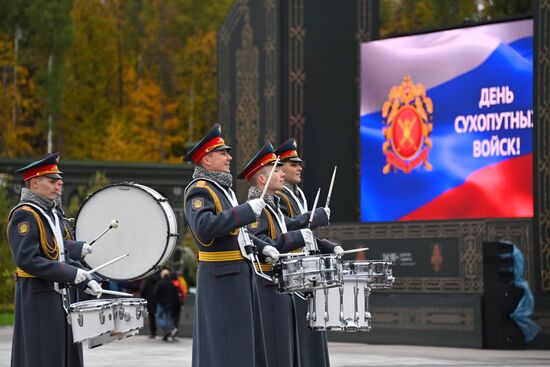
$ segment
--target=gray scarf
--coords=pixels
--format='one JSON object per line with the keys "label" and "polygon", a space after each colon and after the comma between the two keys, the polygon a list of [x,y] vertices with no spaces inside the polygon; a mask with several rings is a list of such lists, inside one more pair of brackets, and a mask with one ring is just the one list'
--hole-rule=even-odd
{"label": "gray scarf", "polygon": [[300,195],[298,190],[297,189],[297,185],[294,185],[289,183],[285,181],[283,185],[292,192],[298,197]]}
{"label": "gray scarf", "polygon": [[43,196],[33,192],[29,188],[23,187],[21,192],[21,196],[20,201],[23,202],[30,202],[37,205],[46,211],[51,211],[55,204],[53,200],[51,200]]}
{"label": "gray scarf", "polygon": [[[254,199],[256,198],[260,198],[262,193],[262,190],[258,188],[259,187],[253,185],[249,188],[248,195],[248,200]],[[279,199],[278,198],[273,196],[266,192],[266,193],[264,197],[264,201],[269,205],[276,209],[278,208]]]}
{"label": "gray scarf", "polygon": [[195,166],[194,172],[192,177],[195,179],[208,179],[213,181],[225,187],[230,188],[232,185],[232,175],[229,173],[218,171],[213,171],[205,169],[200,166]]}

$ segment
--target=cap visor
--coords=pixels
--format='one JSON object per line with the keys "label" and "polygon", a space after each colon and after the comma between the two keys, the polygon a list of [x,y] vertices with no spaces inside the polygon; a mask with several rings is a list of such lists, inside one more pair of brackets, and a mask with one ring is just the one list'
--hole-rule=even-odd
{"label": "cap visor", "polygon": [[53,174],[48,174],[43,176],[46,177],[54,179],[59,179],[63,180],[63,177],[59,174],[51,173]]}
{"label": "cap visor", "polygon": [[222,145],[222,146],[217,147],[211,151],[218,151],[231,150],[231,147],[226,145]]}

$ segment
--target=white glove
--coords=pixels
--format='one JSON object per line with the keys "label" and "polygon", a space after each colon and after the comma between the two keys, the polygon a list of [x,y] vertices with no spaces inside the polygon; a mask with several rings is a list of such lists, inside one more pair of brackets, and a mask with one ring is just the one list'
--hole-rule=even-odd
{"label": "white glove", "polygon": [[333,253],[337,255],[339,255],[343,253],[344,251],[342,247],[340,246],[335,246],[333,250]]}
{"label": "white glove", "polygon": [[92,246],[86,243],[84,243],[82,247],[81,254],[81,258],[83,258],[87,255],[92,253],[93,251]]}
{"label": "white glove", "polygon": [[266,256],[267,258],[273,260],[271,261],[275,261],[279,259],[279,252],[275,247],[268,245],[266,246],[265,246],[262,252],[262,254]]}
{"label": "white glove", "polygon": [[327,216],[329,223],[330,221],[330,217],[331,211],[329,207],[323,207],[324,210]]}
{"label": "white glove", "polygon": [[316,250],[315,241],[312,231],[308,228],[304,228],[306,229],[300,229],[301,234],[304,240],[305,246],[306,251],[309,252]]}
{"label": "white glove", "polygon": [[92,278],[91,274],[88,272],[82,269],[78,269],[74,280],[74,284],[78,284],[86,280],[91,280]]}
{"label": "white glove", "polygon": [[249,201],[248,202],[248,203],[252,209],[256,217],[260,217],[262,211],[265,207],[267,205],[266,203],[263,199],[257,198]]}
{"label": "white glove", "polygon": [[90,280],[87,284],[87,286],[84,292],[91,295],[96,296],[99,298],[100,297],[102,292],[102,288],[97,281],[93,280]]}

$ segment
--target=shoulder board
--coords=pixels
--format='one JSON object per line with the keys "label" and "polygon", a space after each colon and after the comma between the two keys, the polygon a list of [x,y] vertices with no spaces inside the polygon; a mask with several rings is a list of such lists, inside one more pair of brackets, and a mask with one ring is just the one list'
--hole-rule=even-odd
{"label": "shoulder board", "polygon": [[204,188],[208,186],[206,181],[204,180],[200,180],[196,182],[195,186],[200,188]]}
{"label": "shoulder board", "polygon": [[19,204],[21,205],[18,205],[11,210],[8,216],[8,220],[10,220],[17,211],[22,210],[29,211],[35,214],[37,214],[36,212],[31,206],[23,204]]}

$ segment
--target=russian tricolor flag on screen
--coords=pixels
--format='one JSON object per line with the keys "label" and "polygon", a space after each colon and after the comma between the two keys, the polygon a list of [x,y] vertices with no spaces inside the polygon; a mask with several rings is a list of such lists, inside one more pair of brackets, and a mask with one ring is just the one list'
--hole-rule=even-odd
{"label": "russian tricolor flag on screen", "polygon": [[361,151],[361,219],[366,222],[484,218],[533,217],[533,198],[532,127],[534,123],[533,110],[533,20],[522,20],[363,43],[361,50],[361,114],[360,129]]}

